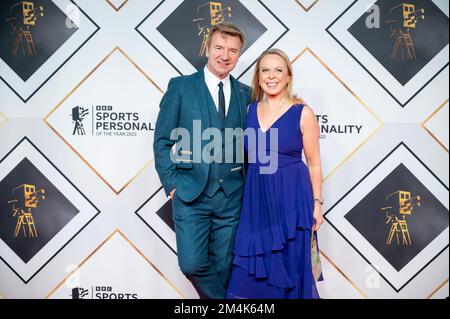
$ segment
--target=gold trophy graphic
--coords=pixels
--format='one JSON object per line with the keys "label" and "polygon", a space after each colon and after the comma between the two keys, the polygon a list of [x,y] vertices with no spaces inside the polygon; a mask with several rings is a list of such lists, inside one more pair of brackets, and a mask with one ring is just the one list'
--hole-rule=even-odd
{"label": "gold trophy graphic", "polygon": [[38,236],[32,212],[32,208],[37,208],[37,205],[40,200],[45,200],[45,196],[42,195],[46,193],[44,189],[37,191],[34,185],[24,184],[12,190],[12,195],[20,199],[15,199],[7,202],[13,205],[13,217],[17,217],[17,222],[16,227],[14,233],[14,237],[18,237],[22,229],[24,237],[36,238]]}
{"label": "gold trophy graphic", "polygon": [[395,236],[398,245],[410,246],[412,244],[407,222],[406,217],[412,215],[415,207],[420,207],[420,196],[412,197],[411,193],[407,191],[398,191],[387,196],[386,200],[389,206],[384,207],[381,210],[386,213],[386,224],[391,225],[387,240],[386,245],[390,246]]}
{"label": "gold trophy graphic", "polygon": [[192,21],[197,22],[198,30],[199,31],[198,36],[203,38],[200,51],[199,56],[206,56],[206,48],[210,30],[212,27],[225,21],[225,17],[228,16],[230,19],[232,15],[232,9],[229,7],[223,8],[222,2],[214,2],[210,1],[197,8],[197,13],[202,16]]}
{"label": "gold trophy graphic", "polygon": [[426,10],[422,9],[416,10],[414,4],[409,4],[403,3],[389,10],[393,19],[386,21],[386,24],[390,24],[391,38],[394,38],[394,47],[391,55],[391,59],[396,61],[399,56],[403,59],[416,59],[415,47],[410,31],[412,29],[416,29],[419,19],[425,20],[424,14]]}
{"label": "gold trophy graphic", "polygon": [[34,3],[30,1],[21,1],[10,8],[10,11],[13,16],[5,20],[11,22],[12,34],[16,36],[15,43],[13,48],[12,55],[16,56],[21,46],[24,55],[29,56],[36,56],[36,50],[30,27],[35,27],[38,16],[43,17],[44,15],[44,11],[43,6],[35,7]]}

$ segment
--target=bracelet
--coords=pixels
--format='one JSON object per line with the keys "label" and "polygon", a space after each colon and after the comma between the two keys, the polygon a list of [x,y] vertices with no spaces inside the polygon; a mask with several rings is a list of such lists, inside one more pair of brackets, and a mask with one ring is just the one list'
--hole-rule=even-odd
{"label": "bracelet", "polygon": [[318,204],[322,205],[324,204],[324,199],[322,198],[316,198],[315,197],[314,202],[320,203]]}

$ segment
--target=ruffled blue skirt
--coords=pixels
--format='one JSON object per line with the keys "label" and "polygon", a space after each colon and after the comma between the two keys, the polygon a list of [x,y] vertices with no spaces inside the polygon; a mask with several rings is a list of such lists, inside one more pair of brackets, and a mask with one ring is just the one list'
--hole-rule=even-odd
{"label": "ruffled blue skirt", "polygon": [[241,215],[235,242],[234,251],[233,269],[227,293],[227,299],[315,299],[319,298],[311,266],[311,245],[312,227],[314,223],[313,214],[313,198],[308,168],[302,161],[295,164],[280,168],[275,174],[269,175],[259,174],[259,166],[250,164],[249,166]]}

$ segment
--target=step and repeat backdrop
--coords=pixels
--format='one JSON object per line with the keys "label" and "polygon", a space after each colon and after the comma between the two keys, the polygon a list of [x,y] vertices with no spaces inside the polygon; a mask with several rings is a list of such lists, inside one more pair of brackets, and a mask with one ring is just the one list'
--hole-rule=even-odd
{"label": "step and repeat backdrop", "polygon": [[207,35],[211,26],[222,21],[233,21],[248,34],[248,42],[233,76],[250,85],[256,59],[265,50],[273,47],[285,50],[292,60],[295,71],[295,90],[314,110],[321,128],[321,148],[324,176],[325,220],[319,236],[325,281],[317,284],[322,298],[446,298],[449,292],[449,0],[443,0],[155,0],[1,0],[0,10],[0,298],[136,299],[141,298],[198,298],[196,291],[178,268],[171,204],[163,191],[154,167],[153,138],[160,101],[172,77],[189,74],[204,66]]}

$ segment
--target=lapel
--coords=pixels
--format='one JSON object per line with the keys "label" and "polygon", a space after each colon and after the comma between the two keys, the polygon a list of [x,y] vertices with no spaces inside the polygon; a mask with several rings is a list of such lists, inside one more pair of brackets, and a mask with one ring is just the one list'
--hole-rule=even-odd
{"label": "lapel", "polygon": [[[242,106],[245,101],[242,96],[238,81],[232,76],[230,78],[232,89],[232,95],[234,94],[236,98],[237,107],[239,111],[239,116],[242,129],[243,128],[245,127],[244,119],[245,119],[243,112],[243,108]],[[230,107],[231,109],[231,104]]]}
{"label": "lapel", "polygon": [[208,93],[209,95],[208,89],[206,85],[204,74],[204,70],[202,69],[193,75],[194,81],[193,86],[195,87],[197,100],[198,100],[198,105],[200,109],[202,115],[203,123],[203,128],[207,128],[211,126],[210,118],[208,110]]}
{"label": "lapel", "polygon": [[[238,81],[232,76],[231,75],[232,94],[234,94],[236,98],[237,107],[239,111],[239,113],[241,128],[244,129],[246,128],[246,108],[247,98],[245,92],[241,86],[240,86]],[[241,158],[243,162],[241,166],[242,168],[242,172],[244,180],[245,182],[246,178],[246,171],[245,158],[245,154],[243,153]],[[242,146],[242,150],[244,153],[243,145]],[[241,106],[245,105],[245,107]],[[242,142],[243,143],[243,139]]]}

